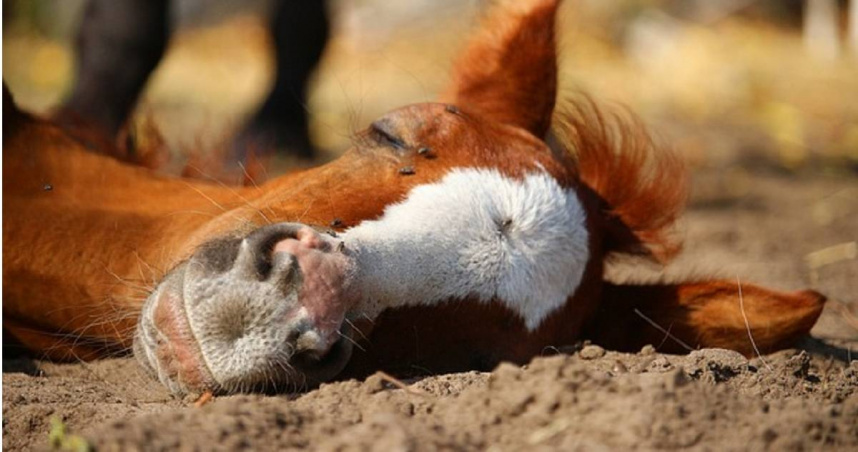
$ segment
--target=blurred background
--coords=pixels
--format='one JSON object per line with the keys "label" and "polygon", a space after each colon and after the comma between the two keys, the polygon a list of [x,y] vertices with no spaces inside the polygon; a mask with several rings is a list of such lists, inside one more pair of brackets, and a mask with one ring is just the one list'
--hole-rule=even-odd
{"label": "blurred background", "polygon": [[[858,339],[858,300],[855,296],[858,266],[858,0],[566,0],[559,18],[561,93],[588,92],[603,104],[637,112],[659,140],[681,152],[694,172],[690,207],[685,219],[686,252],[672,266],[679,274],[697,273],[759,282],[787,289],[814,287],[832,299],[815,333],[819,336]],[[489,0],[329,0],[332,36],[311,84],[306,104],[313,143],[322,150],[317,159],[332,159],[349,146],[352,133],[390,109],[406,104],[433,100],[445,84],[452,61]],[[266,28],[272,9],[271,1],[178,0],[171,3],[172,36],[164,58],[148,82],[131,121],[153,118],[175,155],[215,146],[229,140],[265,98],[275,77],[272,43]],[[3,75],[17,101],[28,110],[48,114],[70,94],[74,75],[73,41],[86,0],[3,0]],[[279,162],[281,172],[289,163]]]}
{"label": "blurred background", "polygon": [[[612,0],[566,1],[560,20],[562,92],[587,91],[602,102],[627,105],[686,156],[694,167],[756,166],[791,172],[806,170],[853,173],[858,169],[858,3],[832,0]],[[478,0],[330,0],[333,34],[311,87],[307,103],[313,140],[327,159],[348,147],[350,134],[384,112],[404,104],[432,100],[443,87],[453,59],[486,3]],[[172,35],[165,57],[149,81],[135,112],[153,117],[173,149],[211,145],[230,136],[261,103],[273,82],[273,55],[266,25],[272,6],[269,1],[177,0],[171,4]],[[86,0],[3,0],[3,76],[21,106],[40,113],[50,113],[70,92],[74,74],[73,41]]]}

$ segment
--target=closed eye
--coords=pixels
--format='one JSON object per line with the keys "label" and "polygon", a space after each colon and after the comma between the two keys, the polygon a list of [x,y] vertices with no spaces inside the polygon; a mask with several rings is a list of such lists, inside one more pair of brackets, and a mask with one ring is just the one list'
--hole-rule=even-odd
{"label": "closed eye", "polygon": [[369,128],[369,133],[373,140],[384,146],[390,146],[398,149],[402,149],[406,147],[406,145],[404,141],[389,130],[389,124],[384,121],[374,121]]}

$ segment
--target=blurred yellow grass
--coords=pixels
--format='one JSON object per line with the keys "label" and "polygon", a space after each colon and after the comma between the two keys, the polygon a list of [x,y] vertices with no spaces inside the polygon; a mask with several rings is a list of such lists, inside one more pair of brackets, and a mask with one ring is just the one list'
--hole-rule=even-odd
{"label": "blurred yellow grass", "polygon": [[60,103],[63,95],[70,87],[73,64],[73,59],[66,44],[35,35],[21,35],[3,39],[3,79],[9,86],[19,103],[37,112],[44,112]]}
{"label": "blurred yellow grass", "polygon": [[[836,61],[818,61],[805,54],[798,31],[737,17],[706,25],[679,20],[653,9],[618,24],[620,17],[592,3],[566,5],[560,21],[562,91],[581,89],[591,92],[597,99],[629,105],[686,154],[693,165],[728,165],[751,153],[788,169],[800,168],[816,158],[858,164],[858,61],[845,57]],[[389,109],[408,103],[431,101],[443,87],[453,59],[475,21],[476,8],[463,8],[460,14],[444,14],[442,23],[422,19],[374,36],[371,29],[337,28],[321,65],[308,104],[316,144],[337,153],[350,145],[350,134]],[[207,144],[230,135],[264,98],[272,78],[271,46],[261,17],[239,15],[215,26],[180,30],[173,38],[167,56],[148,85],[141,104],[154,115],[171,145]],[[21,105],[43,113],[57,105],[68,91],[73,77],[71,50],[67,41],[55,41],[14,30],[4,31],[4,77]]]}

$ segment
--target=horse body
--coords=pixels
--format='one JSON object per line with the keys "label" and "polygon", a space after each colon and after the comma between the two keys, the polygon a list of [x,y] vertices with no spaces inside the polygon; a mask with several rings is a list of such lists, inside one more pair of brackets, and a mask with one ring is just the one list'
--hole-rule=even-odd
{"label": "horse body", "polygon": [[4,328],[31,349],[54,359],[94,358],[133,347],[140,362],[175,392],[206,389],[226,391],[320,382],[384,369],[402,373],[489,368],[502,360],[522,362],[550,347],[585,338],[625,350],[663,339],[635,313],[671,326],[672,334],[691,346],[729,347],[747,354],[780,348],[810,329],[823,308],[824,296],[808,291],[789,294],[717,280],[643,286],[610,284],[603,280],[604,261],[610,253],[632,253],[663,261],[679,250],[668,234],[685,198],[685,170],[672,155],[661,153],[637,127],[616,125],[587,102],[574,104],[565,116],[555,116],[556,147],[543,142],[555,109],[556,73],[553,24],[558,1],[535,0],[499,4],[465,52],[442,103],[412,105],[394,111],[374,122],[341,158],[324,166],[280,177],[260,186],[242,188],[164,177],[90,152],[59,129],[15,110],[10,98],[4,98]]}

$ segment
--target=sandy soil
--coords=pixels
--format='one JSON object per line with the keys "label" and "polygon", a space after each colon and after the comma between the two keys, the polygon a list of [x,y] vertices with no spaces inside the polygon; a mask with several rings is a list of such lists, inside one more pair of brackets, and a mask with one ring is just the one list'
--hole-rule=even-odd
{"label": "sandy soil", "polygon": [[[683,357],[657,353],[658,343],[635,354],[622,354],[585,344],[565,344],[522,367],[504,364],[490,373],[459,373],[406,381],[407,389],[397,387],[377,374],[364,381],[335,382],[304,394],[222,396],[200,408],[192,407],[192,401],[175,399],[141,373],[132,358],[66,365],[12,359],[3,363],[3,448],[9,450],[48,448],[52,417],[62,419],[70,433],[79,434],[99,450],[180,450],[291,449],[310,447],[321,450],[550,449],[575,450],[675,449],[712,450],[856,450],[858,446],[858,360],[858,325],[855,320],[858,261],[847,252],[858,236],[858,181],[839,177],[766,175],[707,170],[697,174],[694,196],[684,226],[688,244],[686,253],[666,273],[673,274],[713,272],[785,288],[813,287],[833,297],[813,335],[793,349],[749,360],[727,350],[700,350]],[[629,273],[628,265],[611,272],[617,278]]]}

